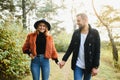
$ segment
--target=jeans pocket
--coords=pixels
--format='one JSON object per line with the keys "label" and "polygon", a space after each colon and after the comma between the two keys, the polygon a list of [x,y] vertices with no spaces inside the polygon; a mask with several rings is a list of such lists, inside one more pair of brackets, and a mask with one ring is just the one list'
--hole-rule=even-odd
{"label": "jeans pocket", "polygon": [[32,59],[31,57],[31,60],[33,60],[37,57],[36,56]]}
{"label": "jeans pocket", "polygon": [[37,57],[33,57],[35,58],[31,59],[31,63],[38,63],[38,61]]}

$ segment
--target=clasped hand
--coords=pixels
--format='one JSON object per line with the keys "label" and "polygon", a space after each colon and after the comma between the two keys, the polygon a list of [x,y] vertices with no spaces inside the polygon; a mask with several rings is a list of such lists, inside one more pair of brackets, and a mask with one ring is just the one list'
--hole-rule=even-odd
{"label": "clasped hand", "polygon": [[65,61],[60,61],[62,62],[58,62],[58,64],[60,68],[60,69],[65,65]]}

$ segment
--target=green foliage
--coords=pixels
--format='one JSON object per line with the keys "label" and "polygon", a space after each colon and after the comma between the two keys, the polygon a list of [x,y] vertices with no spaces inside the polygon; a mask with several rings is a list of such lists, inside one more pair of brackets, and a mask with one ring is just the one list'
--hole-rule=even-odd
{"label": "green foliage", "polygon": [[[101,54],[103,55],[104,53],[105,58],[106,56],[105,61],[106,61],[111,64],[114,63],[114,67],[118,70],[120,71],[120,60],[117,61],[117,63],[114,59],[112,61],[113,56],[112,58],[112,56],[111,57],[109,56],[112,55],[112,49],[111,44],[109,41],[102,41],[101,44]],[[116,46],[118,50],[118,54],[120,54],[119,50],[120,52],[120,42],[116,42],[114,43],[118,46]],[[108,50],[107,53],[102,51],[107,50]],[[120,55],[118,55],[119,56],[120,58]],[[110,59],[112,60],[108,60]],[[111,54],[110,54],[110,53],[111,53]]]}
{"label": "green foliage", "polygon": [[63,4],[61,5],[56,4],[51,0],[45,0],[40,2],[43,4],[39,4],[41,5],[37,6],[37,10],[36,15],[38,18],[42,18],[40,17],[45,18],[46,18],[50,20],[51,20],[52,17],[52,20],[57,13],[57,10],[60,9],[64,9],[65,8]]}
{"label": "green foliage", "polygon": [[14,22],[14,24],[6,23],[9,24],[9,26],[4,26],[7,24],[1,25],[0,26],[0,80],[18,80],[22,78],[26,75],[29,74],[29,68],[28,57],[23,54],[21,49],[23,41],[24,37],[23,39],[25,33],[21,33],[20,25],[18,28],[18,24],[17,26]]}
{"label": "green foliage", "polygon": [[51,32],[52,35],[54,36],[54,35],[59,33],[64,30],[63,25],[62,28],[58,25],[64,21],[62,21],[59,19],[55,17],[58,15],[58,11],[59,9],[63,9],[64,7],[62,3],[62,5],[58,5],[56,4],[51,0],[43,0],[45,1],[41,1],[41,4],[37,6],[36,13],[36,15],[38,19],[43,18],[44,18],[48,21],[49,21],[52,27]]}
{"label": "green foliage", "polygon": [[66,52],[67,49],[69,45],[71,38],[71,34],[67,34],[67,33],[63,31],[63,33],[62,31],[59,35],[58,33],[57,36],[54,36],[55,45],[58,52]]}
{"label": "green foliage", "polygon": [[13,3],[13,0],[0,0],[0,8],[1,6],[0,10],[3,10],[1,11],[6,10],[10,10],[8,11],[13,12],[15,9],[15,7]]}
{"label": "green foliage", "polygon": [[[115,9],[115,8],[108,5],[107,5],[103,6],[103,7],[99,15],[101,19],[102,19],[105,24],[111,27],[116,27],[118,25],[114,26],[112,25],[116,22],[120,22],[120,15],[119,17],[120,12],[119,9]],[[98,26],[103,26],[103,24],[98,20],[96,24]]]}
{"label": "green foliage", "polygon": [[51,28],[50,33],[54,36],[56,36],[56,34],[60,34],[61,32],[62,30],[62,32],[66,30],[65,29],[64,27],[59,27],[58,24],[62,22],[57,20],[56,19],[55,23],[51,23],[52,29]]}

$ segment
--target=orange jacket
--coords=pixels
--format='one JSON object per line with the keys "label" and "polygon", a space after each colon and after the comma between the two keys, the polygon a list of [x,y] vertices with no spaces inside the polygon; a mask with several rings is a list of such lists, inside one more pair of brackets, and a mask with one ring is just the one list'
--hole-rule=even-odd
{"label": "orange jacket", "polygon": [[[33,55],[34,56],[38,55],[37,54],[36,49],[36,44],[37,32],[32,33],[28,34],[27,38],[22,48],[24,54],[25,50],[29,50]],[[48,35],[46,35],[46,45],[45,56],[44,54],[45,58],[49,58],[47,59],[51,58],[54,59],[58,58],[58,56],[54,43],[52,36]]]}

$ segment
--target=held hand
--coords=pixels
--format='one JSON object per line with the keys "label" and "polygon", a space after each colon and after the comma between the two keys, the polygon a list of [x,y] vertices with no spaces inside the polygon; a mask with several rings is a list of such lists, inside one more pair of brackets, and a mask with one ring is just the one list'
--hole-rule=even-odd
{"label": "held hand", "polygon": [[34,57],[31,53],[30,55],[31,59],[34,59]]}
{"label": "held hand", "polygon": [[65,61],[61,61],[60,64],[60,68],[61,68],[65,65]]}
{"label": "held hand", "polygon": [[92,70],[92,76],[96,76],[98,73],[98,69],[94,68]]}
{"label": "held hand", "polygon": [[57,62],[57,64],[60,68],[60,62]]}

